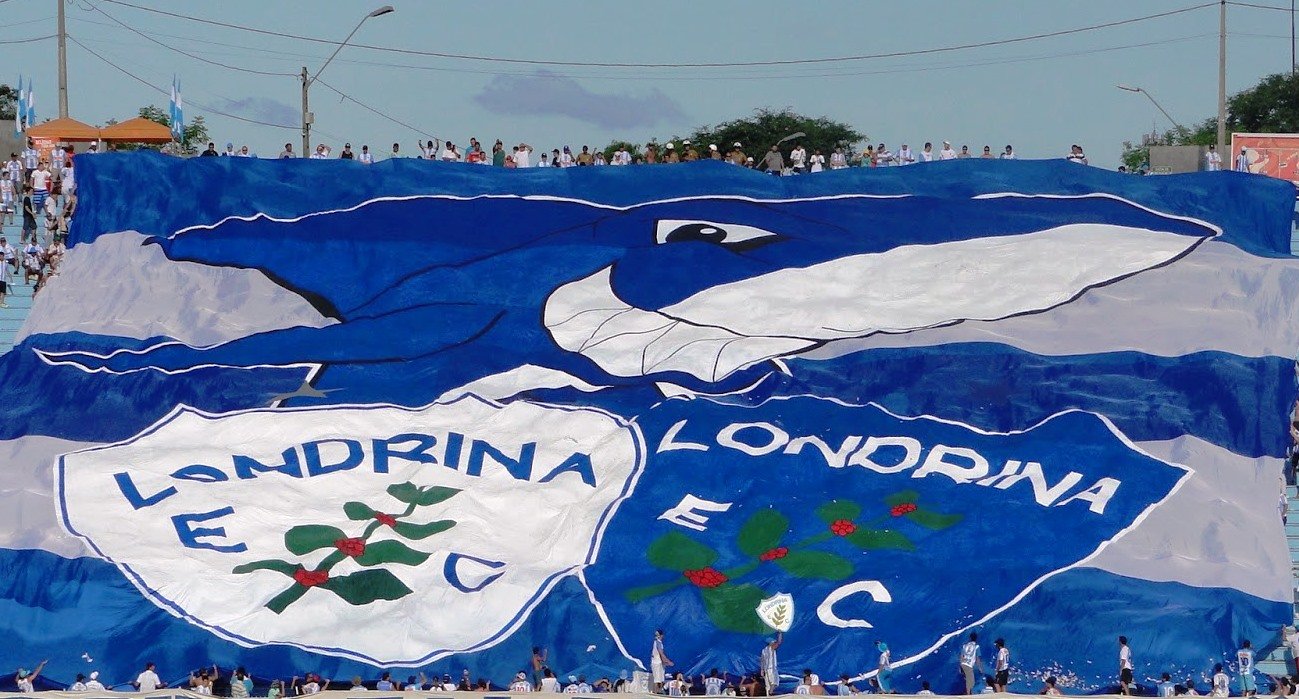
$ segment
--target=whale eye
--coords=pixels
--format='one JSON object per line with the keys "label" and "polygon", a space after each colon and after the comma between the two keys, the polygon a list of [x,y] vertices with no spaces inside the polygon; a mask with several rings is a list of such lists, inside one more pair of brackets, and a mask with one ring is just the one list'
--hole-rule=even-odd
{"label": "whale eye", "polygon": [[776,233],[752,226],[739,224],[724,224],[706,221],[676,220],[665,219],[656,222],[656,241],[661,244],[694,241],[711,243],[735,250],[749,250],[778,240],[780,236]]}

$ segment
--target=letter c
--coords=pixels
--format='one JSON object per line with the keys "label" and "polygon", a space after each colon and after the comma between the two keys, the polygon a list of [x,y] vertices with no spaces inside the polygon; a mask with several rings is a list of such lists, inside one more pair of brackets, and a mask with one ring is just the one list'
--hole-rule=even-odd
{"label": "letter c", "polygon": [[873,580],[856,582],[842,586],[831,592],[817,608],[817,615],[821,622],[828,626],[843,628],[873,628],[872,624],[863,619],[845,620],[836,615],[833,609],[835,604],[854,594],[864,593],[870,596],[875,602],[888,603],[892,601],[891,595],[881,582]]}

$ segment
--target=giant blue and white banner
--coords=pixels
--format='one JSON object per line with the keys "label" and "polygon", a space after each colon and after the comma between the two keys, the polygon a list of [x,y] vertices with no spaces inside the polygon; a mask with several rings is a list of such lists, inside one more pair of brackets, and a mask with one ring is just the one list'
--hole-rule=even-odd
{"label": "giant blue and white banner", "polygon": [[1047,674],[1082,692],[1114,685],[1119,634],[1131,638],[1138,676],[1200,676],[1247,639],[1266,650],[1291,617],[1290,562],[1278,507],[1299,348],[1299,262],[1288,256],[1292,185],[1233,173],[1138,179],[1059,162],[958,162],[779,179],[720,164],[526,171],[425,162],[270,161],[106,155],[78,160],[81,203],[64,269],[41,293],[13,351],[0,358],[0,569],[1,667],[53,657],[46,676],[68,680],[88,664],[121,683],[148,660],[174,678],[198,667],[244,665],[259,676],[463,673],[507,683],[540,646],[559,676],[649,669],[656,629],[676,672],[753,672],[771,629],[755,609],[783,592],[782,674],[871,675],[886,640],[900,691],[957,689],[956,651],[971,631],[1012,648],[1012,689],[1035,690]]}

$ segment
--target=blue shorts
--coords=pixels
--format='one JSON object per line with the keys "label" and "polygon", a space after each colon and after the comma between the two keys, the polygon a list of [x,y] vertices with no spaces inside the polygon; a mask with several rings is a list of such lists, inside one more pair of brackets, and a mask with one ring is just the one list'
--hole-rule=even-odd
{"label": "blue shorts", "polygon": [[891,670],[883,670],[878,673],[877,680],[880,686],[881,692],[886,693],[892,692],[892,687],[891,682],[892,674]]}

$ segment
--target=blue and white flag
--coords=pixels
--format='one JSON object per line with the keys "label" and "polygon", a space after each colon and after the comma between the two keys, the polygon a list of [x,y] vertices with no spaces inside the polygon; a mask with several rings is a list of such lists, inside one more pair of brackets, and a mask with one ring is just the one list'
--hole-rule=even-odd
{"label": "blue and white flag", "polygon": [[21,74],[16,88],[15,127],[15,135],[20,136],[25,132],[26,108],[26,96],[24,91],[22,75]]}
{"label": "blue and white flag", "polygon": [[1299,262],[1288,255],[1293,186],[1235,172],[1139,179],[1059,162],[973,160],[778,179],[720,163],[521,172],[416,161],[386,161],[358,181],[351,162],[180,160],[144,153],[85,162],[71,248],[9,353],[0,357],[0,403],[0,569],[10,570],[0,667],[52,656],[46,675],[64,682],[83,669],[65,658],[70,637],[116,677],[150,658],[172,676],[213,662],[278,677],[310,670],[345,678],[395,666],[508,680],[540,645],[556,670],[648,668],[656,628],[677,671],[754,671],[768,631],[755,610],[761,600],[785,592],[798,611],[779,653],[784,668],[854,676],[877,666],[873,641],[887,641],[899,691],[955,691],[954,658],[968,634],[1005,639],[1013,654],[1012,690],[1029,691],[1048,673],[1082,693],[1107,689],[1120,633],[1141,649],[1136,673],[1199,675],[1248,639],[1266,649],[1291,610],[1290,561],[1277,503],[1296,394],[1294,348],[1299,345]]}
{"label": "blue and white flag", "polygon": [[28,80],[26,95],[24,103],[24,110],[25,128],[30,128],[36,125],[37,121],[37,116],[34,104],[33,80]]}
{"label": "blue and white flag", "polygon": [[180,90],[180,83],[174,75],[171,90],[169,109],[169,117],[171,132],[175,140],[180,141],[184,139],[184,129],[183,102]]}

